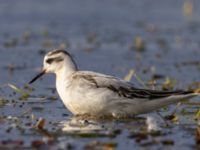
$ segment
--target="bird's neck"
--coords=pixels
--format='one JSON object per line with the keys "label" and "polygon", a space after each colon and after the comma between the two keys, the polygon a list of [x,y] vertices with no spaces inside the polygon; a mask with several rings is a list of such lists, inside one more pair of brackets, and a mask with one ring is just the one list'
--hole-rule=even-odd
{"label": "bird's neck", "polygon": [[65,79],[69,78],[69,76],[78,70],[76,66],[75,65],[71,65],[67,64],[69,65],[65,65],[60,69],[56,72],[56,78],[62,80],[67,80]]}
{"label": "bird's neck", "polygon": [[56,77],[56,88],[59,95],[64,102],[65,102],[66,98],[66,89],[70,83],[71,80],[70,79],[72,74],[78,70],[74,68],[64,67],[62,67],[61,69],[56,72],[55,71]]}

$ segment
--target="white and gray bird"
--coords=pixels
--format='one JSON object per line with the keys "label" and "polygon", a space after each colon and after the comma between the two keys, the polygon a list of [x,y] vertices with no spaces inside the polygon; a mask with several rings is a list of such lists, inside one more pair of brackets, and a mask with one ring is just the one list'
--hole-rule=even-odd
{"label": "white and gray bird", "polygon": [[44,74],[47,73],[52,73],[56,74],[56,88],[59,95],[64,104],[73,114],[78,115],[101,116],[110,116],[119,118],[124,117],[147,113],[158,109],[173,103],[176,103],[184,99],[189,99],[200,94],[193,91],[160,91],[145,89],[135,88],[132,83],[119,79],[115,77],[99,73],[88,71],[79,71],[75,62],[72,57],[67,51],[63,50],[54,50],[47,53],[44,58],[43,67],[42,71],[28,83],[32,83]]}

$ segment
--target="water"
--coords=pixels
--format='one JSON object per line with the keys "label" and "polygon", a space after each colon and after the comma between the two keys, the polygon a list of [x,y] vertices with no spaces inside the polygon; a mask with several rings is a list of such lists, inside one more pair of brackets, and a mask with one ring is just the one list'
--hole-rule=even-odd
{"label": "water", "polygon": [[[0,97],[1,101],[0,108],[0,147],[22,147],[26,149],[39,146],[40,148],[59,149],[71,148],[78,149],[100,148],[131,149],[134,147],[138,149],[193,149],[199,147],[196,143],[196,133],[197,123],[193,118],[199,108],[197,104],[182,104],[178,109],[176,114],[179,118],[179,122],[174,123],[170,121],[167,128],[165,123],[160,123],[161,131],[158,135],[153,135],[146,132],[146,121],[145,117],[125,120],[97,120],[87,123],[77,123],[78,125],[71,124],[72,114],[64,107],[55,90],[55,80],[53,75],[45,75],[43,79],[31,86],[31,90],[24,89],[32,95],[26,100],[20,100],[20,94],[13,92],[13,90],[5,85],[11,83],[23,89],[31,78],[37,73],[42,65],[43,56],[49,50],[60,47],[67,49],[74,57],[80,69],[87,70],[91,70],[108,74],[123,78],[127,74],[130,69],[134,69],[139,77],[146,83],[151,80],[153,75],[161,75],[165,77],[156,81],[159,84],[163,84],[167,76],[176,80],[175,89],[186,89],[193,83],[199,84],[199,59],[200,53],[199,49],[200,43],[199,38],[200,28],[199,11],[200,1],[193,1],[193,14],[186,17],[183,11],[183,6],[186,1],[180,0],[175,1],[171,0],[166,1],[152,0],[100,1],[88,0],[82,1],[64,0],[56,1],[50,0],[42,1],[10,1],[2,0],[0,3],[0,16],[1,20],[0,33]],[[45,118],[46,122],[44,127],[53,135],[53,139],[49,138],[46,134],[33,128],[37,123],[39,118]],[[144,51],[134,49],[134,38],[142,38],[145,47]],[[168,115],[175,109],[172,105],[168,109],[160,110],[163,116]],[[134,77],[132,80],[137,87],[143,87]],[[199,103],[199,98],[194,98],[192,102]]]}

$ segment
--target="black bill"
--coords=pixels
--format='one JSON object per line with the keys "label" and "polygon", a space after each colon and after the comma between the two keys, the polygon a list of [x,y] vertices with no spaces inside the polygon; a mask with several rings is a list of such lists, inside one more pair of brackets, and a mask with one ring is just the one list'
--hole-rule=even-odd
{"label": "black bill", "polygon": [[42,76],[46,73],[46,70],[42,70],[39,74],[34,77],[29,83],[30,84],[31,84]]}

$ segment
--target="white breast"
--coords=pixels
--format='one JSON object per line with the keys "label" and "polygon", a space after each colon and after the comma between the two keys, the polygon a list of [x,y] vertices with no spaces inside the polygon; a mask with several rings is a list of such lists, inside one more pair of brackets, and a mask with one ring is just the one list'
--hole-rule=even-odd
{"label": "white breast", "polygon": [[76,112],[73,108],[72,105],[73,107],[73,97],[71,97],[70,92],[68,88],[69,84],[67,80],[56,79],[56,88],[59,95],[64,104],[67,108],[68,109],[74,114],[76,114]]}

